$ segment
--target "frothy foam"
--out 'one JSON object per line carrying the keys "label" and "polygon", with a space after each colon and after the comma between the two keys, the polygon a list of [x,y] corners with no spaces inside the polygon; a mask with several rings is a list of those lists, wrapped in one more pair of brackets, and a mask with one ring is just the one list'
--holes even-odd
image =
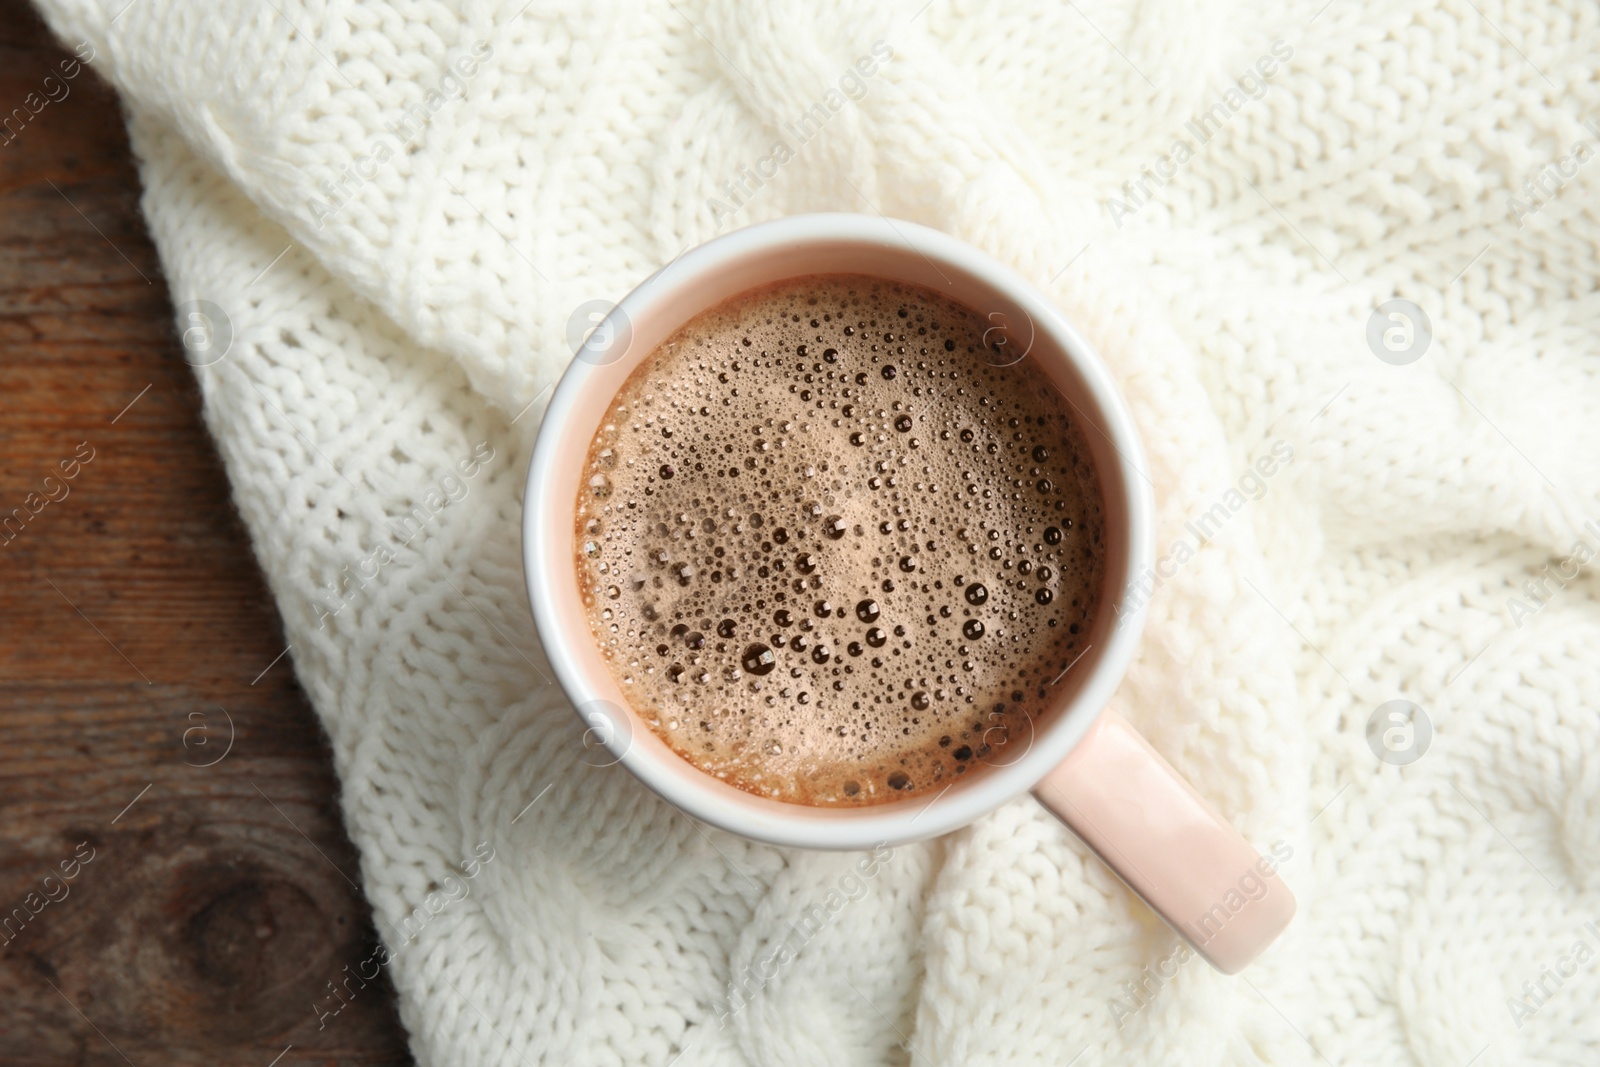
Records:
{"label": "frothy foam", "polygon": [[692,320],[646,359],[618,392],[591,444],[576,504],[577,574],[592,633],[630,705],[675,752],[699,768],[753,794],[810,805],[868,805],[941,789],[953,779],[1020,758],[1048,701],[1051,686],[1083,650],[1101,580],[1102,505],[1085,444],[1063,399],[1029,360],[1007,367],[986,342],[984,318],[929,289],[859,276],[820,274],[742,295]]}

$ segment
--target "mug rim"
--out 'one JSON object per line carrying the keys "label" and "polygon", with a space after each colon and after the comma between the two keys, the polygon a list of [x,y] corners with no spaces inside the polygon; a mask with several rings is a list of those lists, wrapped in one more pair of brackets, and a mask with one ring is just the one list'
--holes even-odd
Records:
{"label": "mug rim", "polygon": [[[616,304],[595,329],[632,334],[633,324],[666,316],[673,332],[708,307],[675,310],[672,298],[697,278],[767,255],[813,246],[845,246],[923,260],[960,274],[974,287],[988,290],[1026,314],[1047,352],[1060,353],[1094,410],[1089,415],[1111,451],[1094,459],[1104,498],[1114,477],[1126,503],[1119,515],[1106,506],[1104,538],[1119,534],[1126,561],[1119,586],[1107,575],[1091,633],[1106,637],[1074,694],[1052,714],[1022,757],[962,781],[954,796],[921,794],[859,807],[821,807],[776,800],[738,790],[685,760],[657,737],[624,699],[619,712],[626,722],[599,722],[594,707],[614,707],[606,688],[580,666],[579,643],[595,644],[588,627],[565,620],[540,586],[564,579],[577,585],[569,546],[566,567],[552,566],[561,523],[571,525],[574,502],[552,497],[563,462],[582,464],[592,430],[575,449],[568,428],[574,408],[603,367],[575,357],[563,372],[544,414],[529,464],[523,504],[523,563],[530,608],[548,661],[566,697],[615,759],[650,789],[694,818],[751,839],[776,845],[848,851],[933,837],[958,829],[1030,790],[1068,756],[1104,710],[1135,654],[1148,606],[1134,589],[1153,552],[1153,502],[1144,470],[1144,453],[1130,413],[1108,370],[1082,336],[1031,283],[990,256],[948,234],[909,222],[859,214],[807,214],[760,223],[720,236],[687,251],[649,276]],[[656,743],[635,744],[636,733]],[[757,289],[782,277],[751,283]]]}

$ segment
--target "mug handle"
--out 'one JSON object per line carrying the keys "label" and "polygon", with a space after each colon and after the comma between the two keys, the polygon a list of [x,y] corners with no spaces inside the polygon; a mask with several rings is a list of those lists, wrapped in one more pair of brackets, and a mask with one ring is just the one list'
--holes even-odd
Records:
{"label": "mug handle", "polygon": [[1217,970],[1230,975],[1239,972],[1269,946],[1288,924],[1296,910],[1295,898],[1276,872],[1277,861],[1262,856],[1121,716],[1107,708],[1063,762],[1032,790],[1036,799],[1086,843],[1118,877]]}

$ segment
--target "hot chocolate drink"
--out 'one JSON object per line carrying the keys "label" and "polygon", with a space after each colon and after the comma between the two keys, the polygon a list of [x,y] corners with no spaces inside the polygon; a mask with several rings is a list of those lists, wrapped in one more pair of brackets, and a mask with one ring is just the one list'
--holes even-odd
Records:
{"label": "hot chocolate drink", "polygon": [[664,742],[692,765],[754,795],[816,806],[860,806],[937,792],[953,781],[1020,757],[1051,703],[1052,687],[1084,650],[1102,579],[1102,501],[1075,411],[1029,359],[1014,360],[985,317],[927,288],[853,275],[814,275],[748,292],[696,317],[654,351],[618,391],[592,441],[575,506],[578,582],[594,638],[630,707]]}

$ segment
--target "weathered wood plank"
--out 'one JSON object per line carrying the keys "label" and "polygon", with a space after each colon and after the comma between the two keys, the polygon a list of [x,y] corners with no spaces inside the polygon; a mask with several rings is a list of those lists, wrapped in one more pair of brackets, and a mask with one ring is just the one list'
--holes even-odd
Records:
{"label": "weathered wood plank", "polygon": [[[374,933],[335,800],[337,786],[321,731],[290,671],[279,622],[237,518],[219,462],[200,421],[198,390],[177,346],[164,280],[138,210],[139,187],[114,94],[88,71],[0,147],[0,520],[24,509],[0,537],[0,1001],[0,1062],[12,1065],[246,1064],[290,1066],[409,1063],[387,979],[369,984],[321,1027],[312,1006],[334,1007],[328,984],[369,955]],[[0,0],[0,112],[20,105],[66,55],[21,0]]]}

